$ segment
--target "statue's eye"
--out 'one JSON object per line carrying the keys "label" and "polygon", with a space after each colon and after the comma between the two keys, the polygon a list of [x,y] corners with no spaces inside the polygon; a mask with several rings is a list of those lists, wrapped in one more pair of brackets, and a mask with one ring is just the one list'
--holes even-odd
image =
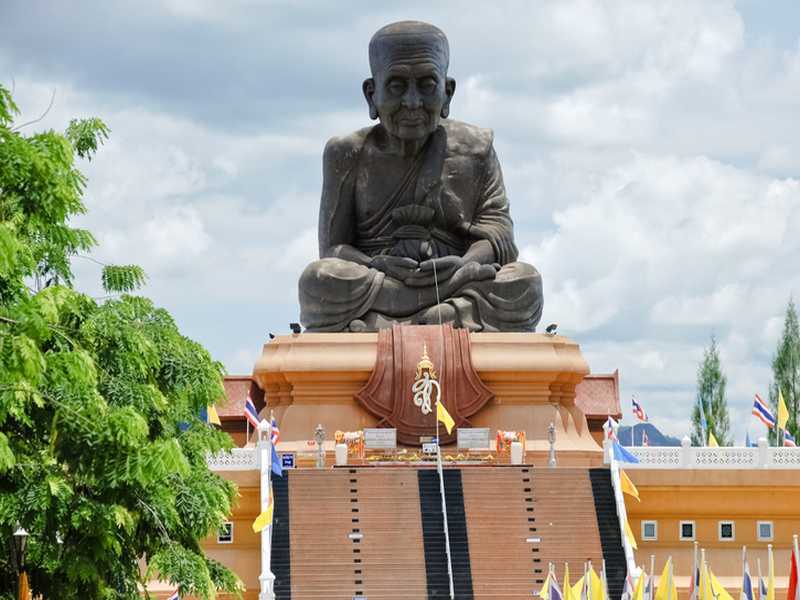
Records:
{"label": "statue's eye", "polygon": [[435,79],[431,77],[428,77],[421,80],[419,84],[420,89],[425,93],[431,93],[435,91],[437,86],[437,83]]}
{"label": "statue's eye", "polygon": [[406,88],[406,84],[402,80],[396,79],[392,79],[387,86],[388,91],[393,94],[398,95],[403,93]]}

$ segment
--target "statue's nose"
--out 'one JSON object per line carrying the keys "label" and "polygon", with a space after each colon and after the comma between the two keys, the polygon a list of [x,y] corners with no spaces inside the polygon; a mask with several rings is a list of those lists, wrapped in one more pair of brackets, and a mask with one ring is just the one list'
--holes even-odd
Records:
{"label": "statue's nose", "polygon": [[410,85],[405,95],[404,94],[403,102],[406,108],[413,110],[417,109],[421,107],[421,98],[419,93],[415,85]]}

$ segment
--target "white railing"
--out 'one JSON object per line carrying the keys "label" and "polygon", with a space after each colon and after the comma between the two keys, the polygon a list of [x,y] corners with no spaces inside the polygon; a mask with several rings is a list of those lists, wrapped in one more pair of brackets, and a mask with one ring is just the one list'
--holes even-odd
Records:
{"label": "white railing", "polygon": [[[769,447],[765,438],[759,439],[757,447],[692,447],[689,440],[686,436],[679,447],[625,447],[629,452],[639,459],[639,463],[625,463],[625,469],[800,469],[800,448]],[[607,442],[604,455],[606,464],[610,464],[609,446]]]}
{"label": "white railing", "polygon": [[229,452],[222,452],[208,456],[207,463],[211,471],[233,471],[258,470],[259,468],[257,453],[255,448],[234,448]]}

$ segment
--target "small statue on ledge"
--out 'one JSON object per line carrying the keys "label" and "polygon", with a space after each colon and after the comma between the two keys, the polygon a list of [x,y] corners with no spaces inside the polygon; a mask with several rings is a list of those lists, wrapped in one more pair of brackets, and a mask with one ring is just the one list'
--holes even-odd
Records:
{"label": "small statue on ledge", "polygon": [[307,331],[373,331],[396,323],[431,324],[441,321],[474,331],[533,331],[541,316],[543,301],[541,276],[533,266],[519,261],[499,162],[493,148],[493,132],[447,118],[457,82],[448,76],[449,44],[442,30],[426,23],[407,21],[387,25],[374,34],[368,49],[372,76],[362,83],[371,119],[379,119],[379,124],[327,142],[323,158],[323,186],[319,220],[320,259],[306,267],[299,281],[300,319]]}

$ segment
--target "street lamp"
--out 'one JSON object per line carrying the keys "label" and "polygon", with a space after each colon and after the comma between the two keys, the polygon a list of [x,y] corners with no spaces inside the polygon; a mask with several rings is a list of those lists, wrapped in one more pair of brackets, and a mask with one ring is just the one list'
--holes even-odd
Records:
{"label": "street lamp", "polygon": [[29,596],[29,591],[27,575],[25,568],[25,556],[27,541],[29,534],[23,527],[18,525],[17,529],[13,534],[17,560],[18,574],[18,600],[27,600]]}

